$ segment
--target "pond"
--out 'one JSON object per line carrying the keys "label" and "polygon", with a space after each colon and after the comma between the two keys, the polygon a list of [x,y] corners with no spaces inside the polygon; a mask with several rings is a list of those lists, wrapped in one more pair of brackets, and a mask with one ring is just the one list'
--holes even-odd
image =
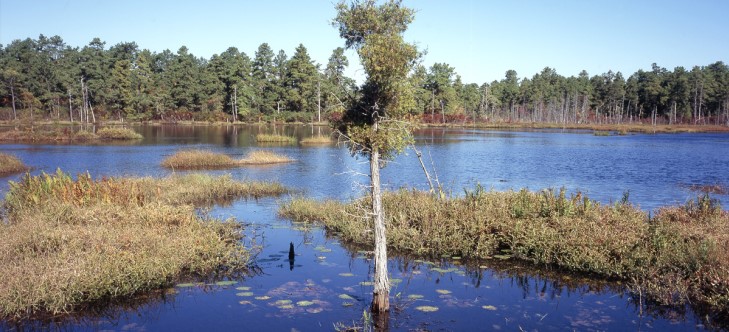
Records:
{"label": "pond", "polygon": [[[206,212],[215,217],[234,217],[246,225],[247,241],[262,248],[256,259],[257,267],[250,276],[228,282],[191,280],[177,287],[74,316],[0,326],[0,329],[56,328],[72,330],[232,330],[307,331],[362,326],[371,298],[373,265],[368,253],[345,245],[319,227],[308,227],[278,218],[276,199],[238,201],[229,206],[217,206]],[[698,195],[687,188],[691,185],[729,185],[729,134],[689,134],[597,136],[585,131],[495,131],[438,128],[417,130],[416,143],[430,172],[449,191],[456,195],[478,183],[493,190],[563,188],[573,193],[579,191],[605,204],[620,200],[625,193],[644,210],[652,210],[665,205],[682,203]],[[583,276],[499,261],[466,262],[456,258],[410,258],[394,255],[389,264],[393,288],[391,330],[674,330],[727,328],[703,313],[686,308],[668,308],[649,305],[621,283],[592,280]],[[145,139],[131,144],[103,145],[0,144],[0,151],[15,155],[34,168],[32,173],[53,172],[58,167],[72,174],[88,171],[92,176],[166,175],[172,172],[159,166],[162,159],[181,149],[199,148],[241,157],[254,149],[271,149],[297,160],[292,164],[215,171],[211,174],[230,174],[239,179],[276,180],[310,197],[344,199],[362,196],[368,168],[365,158],[352,158],[343,146],[260,145],[255,142],[255,133],[282,133],[300,138],[329,133],[326,127],[245,125],[221,127],[205,126],[135,126]],[[412,187],[427,189],[427,181],[415,153],[410,150],[389,163],[383,172],[383,184],[388,188]],[[0,178],[0,195],[8,190],[7,180],[17,180],[19,175]],[[293,263],[287,258],[291,242],[297,252]],[[727,195],[714,195],[725,207],[729,202]]]}

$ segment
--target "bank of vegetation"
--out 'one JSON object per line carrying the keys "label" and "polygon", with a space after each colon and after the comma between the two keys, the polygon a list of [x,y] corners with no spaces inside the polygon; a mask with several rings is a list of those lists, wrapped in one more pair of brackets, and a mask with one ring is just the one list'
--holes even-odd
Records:
{"label": "bank of vegetation", "polygon": [[0,132],[0,142],[88,142],[108,140],[138,140],[144,137],[130,128],[123,128],[107,127],[100,129],[95,133],[87,130],[76,130],[71,127],[59,127],[55,128],[30,128],[9,130]]}
{"label": "bank of vegetation", "polygon": [[[704,304],[724,313],[729,313],[729,244],[729,214],[706,195],[681,206],[666,207],[649,214],[625,201],[605,206],[580,194],[567,196],[564,191],[544,191],[492,192],[478,187],[461,197],[438,198],[427,192],[404,190],[386,193],[383,199],[388,224],[387,245],[392,250],[428,257],[459,256],[465,259],[515,259],[603,277],[625,280],[638,287],[642,295],[664,304],[687,303]],[[368,197],[348,202],[295,199],[283,204],[278,211],[281,215],[298,222],[320,222],[328,229],[336,231],[344,240],[371,247],[373,242],[372,224],[366,213],[370,204]]]}
{"label": "bank of vegetation", "polygon": [[244,157],[237,160],[227,155],[203,150],[184,150],[167,157],[162,162],[163,167],[174,169],[221,169],[237,167],[247,165],[262,165],[284,163],[292,162],[293,160],[286,156],[275,153],[270,151],[260,150],[253,151]]}
{"label": "bank of vegetation", "polygon": [[14,156],[9,154],[4,153],[0,153],[0,176],[9,174],[22,172],[28,169],[28,168],[21,160]]}
{"label": "bank of vegetation", "polygon": [[[350,64],[342,48],[334,49],[326,63],[316,64],[302,43],[288,55],[286,50],[274,51],[267,42],[248,53],[233,46],[206,59],[195,56],[187,47],[159,52],[142,49],[133,41],[110,45],[97,38],[80,47],[66,44],[61,36],[41,36],[12,41],[0,47],[0,118],[13,121],[36,120],[91,122],[114,120],[203,121],[221,122],[273,120],[283,122],[317,122],[339,118],[343,110],[342,102],[357,93],[354,80],[343,74]],[[508,69],[502,79],[488,82],[463,82],[453,66],[432,58],[435,63],[429,67],[417,65],[408,78],[415,100],[409,115],[420,122],[437,125],[466,123],[518,125],[524,123],[550,124],[555,126],[621,124],[729,126],[729,66],[721,61],[708,64],[686,64],[692,67],[665,68],[653,63],[636,72],[581,73],[567,78],[548,66],[538,73],[519,73]]]}
{"label": "bank of vegetation", "polygon": [[9,191],[2,206],[0,229],[0,317],[4,319],[26,318],[33,315],[67,313],[91,305],[169,286],[182,277],[207,277],[212,273],[223,275],[245,271],[252,254],[242,245],[241,224],[233,220],[218,220],[199,214],[194,207],[239,198],[279,195],[287,191],[279,183],[235,182],[229,176],[215,177],[198,174],[161,178],[111,178],[93,179],[87,174],[81,174],[75,179],[59,170],[56,174],[26,175],[17,183],[11,182]]}

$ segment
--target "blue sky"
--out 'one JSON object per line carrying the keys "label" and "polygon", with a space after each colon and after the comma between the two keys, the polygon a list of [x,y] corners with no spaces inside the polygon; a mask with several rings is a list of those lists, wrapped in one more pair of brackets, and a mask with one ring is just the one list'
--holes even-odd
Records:
{"label": "blue sky", "polygon": [[[515,69],[520,77],[530,77],[548,66],[565,76],[576,75],[585,68],[592,76],[610,70],[623,72],[627,76],[640,69],[649,69],[653,61],[669,69],[679,66],[707,65],[716,61],[729,62],[729,0],[580,0],[558,1],[540,0],[504,1],[469,0],[405,0],[404,4],[417,10],[416,18],[405,37],[428,51],[423,61],[426,66],[444,61],[454,67],[465,83],[483,83],[503,78],[506,70]],[[133,41],[143,48],[158,52],[167,49],[175,51],[184,44],[195,55],[207,58],[233,46],[253,57],[258,45],[267,41],[276,52],[283,48],[290,57],[298,43],[303,43],[315,61],[324,65],[333,49],[344,44],[330,23],[334,15],[334,0],[200,1],[136,0],[116,1],[68,0],[0,0],[0,43],[6,45],[15,39],[36,38],[41,34],[48,36],[59,35],[70,46],[85,46],[95,37],[101,38],[109,47],[120,42]],[[350,63],[349,76],[361,78],[353,51],[349,53]]]}

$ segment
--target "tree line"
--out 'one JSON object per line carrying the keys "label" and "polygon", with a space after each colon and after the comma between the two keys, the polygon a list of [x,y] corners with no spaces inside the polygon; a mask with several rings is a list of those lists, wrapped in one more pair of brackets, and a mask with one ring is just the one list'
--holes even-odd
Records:
{"label": "tree line", "polygon": [[[300,44],[289,58],[284,50],[275,51],[266,43],[261,44],[251,57],[233,46],[207,59],[193,55],[184,45],[175,52],[165,50],[159,53],[140,48],[135,42],[124,42],[108,47],[97,37],[84,47],[69,47],[60,36],[48,37],[41,35],[36,39],[15,40],[0,48],[0,106],[7,110],[0,117],[15,119],[20,115],[49,119],[91,122],[97,118],[182,120],[201,119],[224,121],[248,120],[270,116],[303,121],[320,120],[341,114],[348,101],[361,94],[353,79],[343,74],[349,63],[342,47],[334,49],[325,66],[312,60],[305,46]],[[436,63],[429,67],[418,65],[408,74],[408,84],[414,98],[410,113],[426,122],[461,122],[470,121],[577,123],[616,123],[639,122],[662,123],[729,124],[729,66],[720,61],[705,66],[677,67],[671,71],[654,64],[649,71],[639,70],[626,78],[622,73],[609,71],[592,77],[584,70],[577,76],[564,77],[548,66],[530,78],[520,78],[514,70],[507,71],[503,79],[481,84],[463,83],[455,68],[446,63]]]}

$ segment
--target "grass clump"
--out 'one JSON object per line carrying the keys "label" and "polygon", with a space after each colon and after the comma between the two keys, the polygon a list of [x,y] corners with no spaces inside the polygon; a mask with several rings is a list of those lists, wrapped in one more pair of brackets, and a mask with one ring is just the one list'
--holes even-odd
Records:
{"label": "grass clump", "polygon": [[188,150],[178,152],[173,155],[166,158],[162,161],[162,166],[167,168],[178,169],[216,169],[229,168],[247,165],[259,165],[281,163],[291,162],[293,160],[285,156],[268,151],[254,151],[250,153],[242,159],[236,160],[224,154],[201,150]]}
{"label": "grass clump", "polygon": [[274,153],[269,151],[258,150],[251,152],[245,157],[237,161],[238,164],[243,165],[256,165],[267,164],[286,163],[294,161],[286,156]]}
{"label": "grass clump", "polygon": [[256,135],[256,141],[260,143],[280,143],[291,144],[296,143],[296,139],[295,137],[273,134],[260,134]]}
{"label": "grass clump", "polygon": [[18,130],[12,130],[0,132],[0,141],[21,142],[86,142],[98,139],[97,135],[91,132],[84,130],[73,130],[72,128],[68,128],[49,130],[38,130],[31,128],[32,129]]}
{"label": "grass clump", "polygon": [[167,168],[180,169],[205,169],[226,168],[235,167],[236,161],[227,155],[203,150],[186,150],[184,151],[180,151],[166,158],[162,162],[162,166]]}
{"label": "grass clump", "polygon": [[333,141],[331,137],[322,135],[315,135],[317,136],[313,136],[305,138],[301,140],[301,144],[308,145],[330,144],[334,142]]}
{"label": "grass clump", "polygon": [[129,128],[120,128],[106,127],[97,131],[97,134],[100,139],[111,140],[132,140],[143,139],[142,135]]}
{"label": "grass clump", "polygon": [[19,159],[15,156],[3,153],[0,153],[0,175],[4,175],[22,172],[29,168]]}
{"label": "grass clump", "polygon": [[[444,255],[475,259],[498,257],[518,259],[541,265],[556,266],[572,271],[594,274],[604,277],[638,281],[645,292],[661,303],[680,303],[685,301],[708,304],[723,312],[729,312],[729,244],[729,215],[707,196],[685,205],[660,209],[652,218],[638,208],[629,204],[626,199],[618,203],[604,206],[579,194],[567,196],[564,190],[501,192],[485,191],[479,186],[462,197],[438,198],[428,192],[401,190],[383,195],[388,227],[388,247],[396,251],[424,256],[439,257]],[[301,222],[321,222],[326,228],[339,232],[344,240],[366,246],[374,244],[371,221],[366,214],[370,205],[369,198],[363,198],[346,203],[298,199],[282,204],[279,211],[282,216]]]}
{"label": "grass clump", "polygon": [[241,242],[240,224],[232,220],[218,220],[199,215],[193,205],[236,197],[256,197],[282,192],[280,185],[264,186],[259,183],[244,183],[233,181],[229,176],[215,177],[197,174],[156,179],[150,178],[106,178],[94,180],[87,174],[81,174],[76,181],[59,170],[56,174],[26,175],[17,183],[11,181],[9,191],[3,204],[3,219],[0,223],[0,291],[0,318],[17,319],[45,313],[68,313],[84,306],[169,286],[181,277],[195,275],[206,276],[213,272],[242,271],[248,264],[250,255]]}

